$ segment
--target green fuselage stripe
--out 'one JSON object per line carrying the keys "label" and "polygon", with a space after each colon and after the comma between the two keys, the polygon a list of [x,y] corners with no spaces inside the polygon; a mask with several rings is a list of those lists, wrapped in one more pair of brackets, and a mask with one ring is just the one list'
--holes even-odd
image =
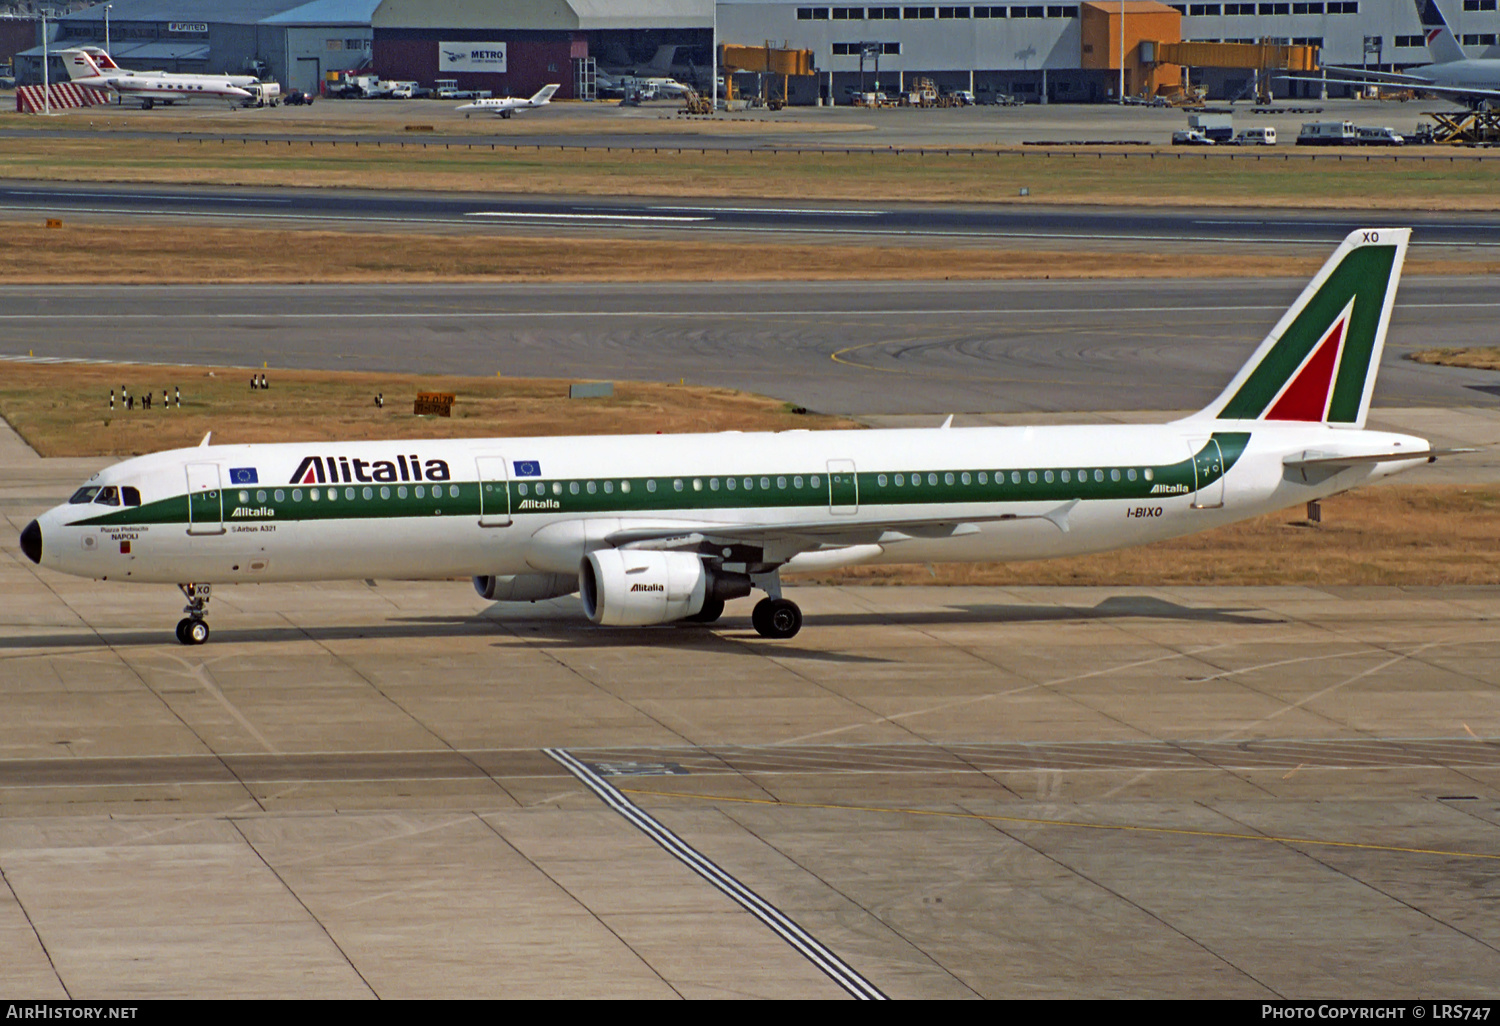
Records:
{"label": "green fuselage stripe", "polygon": [[901,506],[1087,500],[1158,500],[1191,493],[1218,480],[1239,459],[1250,437],[1248,433],[1219,433],[1193,458],[1158,467],[1040,468],[858,472],[855,485],[844,476],[824,472],[733,475],[733,490],[726,475],[663,476],[601,479],[528,479],[504,481],[467,481],[400,485],[373,483],[241,488],[195,494],[191,519],[187,494],[105,513],[76,523],[106,526],[220,522],[230,524],[493,515],[629,515],[698,510],[742,512],[764,509],[850,505]]}

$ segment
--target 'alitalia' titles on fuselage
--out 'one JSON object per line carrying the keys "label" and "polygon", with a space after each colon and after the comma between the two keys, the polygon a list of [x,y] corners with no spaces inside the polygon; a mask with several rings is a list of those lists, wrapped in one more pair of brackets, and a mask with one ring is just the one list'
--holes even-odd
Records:
{"label": "'alitalia' titles on fuselage", "polygon": [[303,458],[289,480],[290,484],[350,483],[389,483],[419,481],[448,481],[452,477],[447,461],[440,459],[421,460],[418,455],[397,454],[394,460],[367,460],[353,457],[310,455]]}

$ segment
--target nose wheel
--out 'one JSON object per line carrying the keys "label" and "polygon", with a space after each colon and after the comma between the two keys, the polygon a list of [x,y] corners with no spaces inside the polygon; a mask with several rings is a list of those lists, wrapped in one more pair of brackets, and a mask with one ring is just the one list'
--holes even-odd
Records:
{"label": "nose wheel", "polygon": [[211,634],[206,619],[206,606],[211,596],[211,590],[208,584],[189,584],[178,585],[188,602],[183,611],[188,615],[176,625],[176,638],[183,645],[200,645],[206,642]]}

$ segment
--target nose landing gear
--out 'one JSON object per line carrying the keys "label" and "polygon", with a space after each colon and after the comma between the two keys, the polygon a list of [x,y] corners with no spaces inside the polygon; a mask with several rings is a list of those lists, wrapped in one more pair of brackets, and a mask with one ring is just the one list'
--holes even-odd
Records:
{"label": "nose landing gear", "polygon": [[211,586],[207,584],[197,584],[190,583],[178,585],[188,602],[183,611],[189,615],[177,624],[176,631],[177,640],[183,645],[201,645],[207,641],[210,633],[206,618],[206,606],[211,596]]}

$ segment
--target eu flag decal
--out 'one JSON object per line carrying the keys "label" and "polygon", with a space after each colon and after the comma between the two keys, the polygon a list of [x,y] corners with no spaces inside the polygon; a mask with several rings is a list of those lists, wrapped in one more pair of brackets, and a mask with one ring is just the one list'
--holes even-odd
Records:
{"label": "eu flag decal", "polygon": [[230,483],[237,485],[258,484],[258,476],[256,468],[231,468],[229,472]]}
{"label": "eu flag decal", "polygon": [[516,477],[540,477],[541,473],[539,461],[513,461],[514,471]]}

